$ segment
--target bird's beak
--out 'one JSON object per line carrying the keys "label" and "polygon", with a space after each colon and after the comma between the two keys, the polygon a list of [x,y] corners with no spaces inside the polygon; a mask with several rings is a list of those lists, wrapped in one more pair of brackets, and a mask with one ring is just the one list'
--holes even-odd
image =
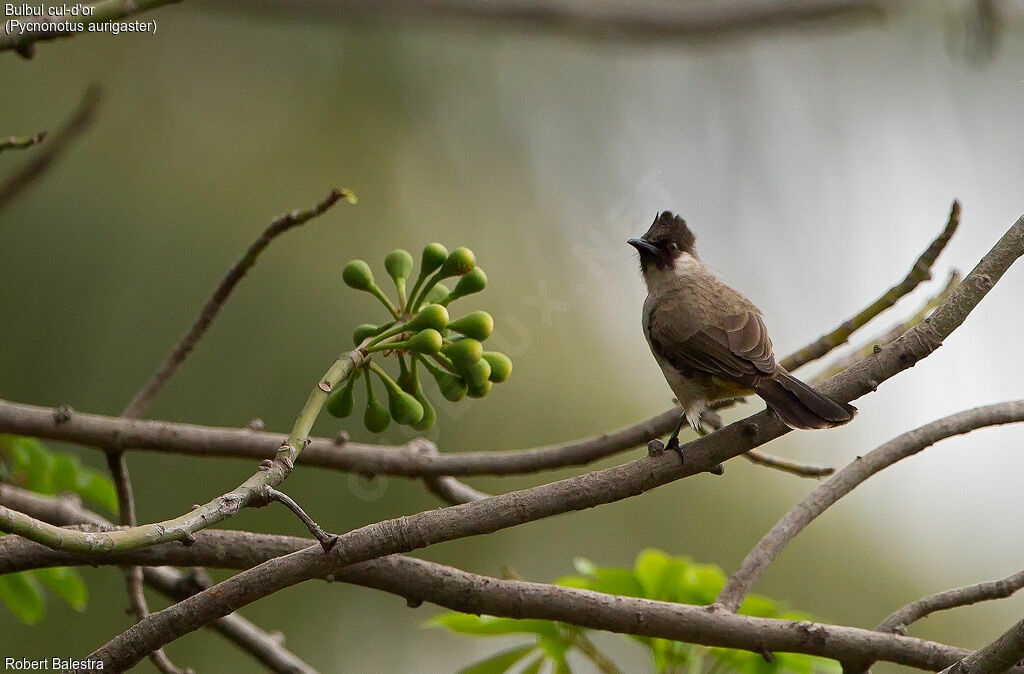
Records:
{"label": "bird's beak", "polygon": [[628,240],[627,243],[637,249],[638,252],[642,255],[658,256],[660,253],[659,249],[650,243],[642,239],[634,238]]}

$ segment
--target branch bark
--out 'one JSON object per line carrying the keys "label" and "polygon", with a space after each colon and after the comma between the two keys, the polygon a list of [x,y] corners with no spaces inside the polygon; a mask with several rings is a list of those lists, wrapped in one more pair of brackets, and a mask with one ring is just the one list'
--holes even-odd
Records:
{"label": "branch bark", "polygon": [[[325,555],[317,545],[244,571],[203,593],[149,616],[90,655],[116,667],[130,666],[146,654],[246,604],[290,586],[352,564],[463,537],[492,532],[550,516],[612,502],[637,495],[661,485],[714,468],[717,464],[789,432],[783,423],[765,411],[687,444],[685,451],[687,463],[681,466],[675,454],[643,458],[615,467],[479,501],[372,524],[345,534],[331,553]],[[1024,252],[1024,219],[1023,215],[931,316],[889,345],[822,385],[822,393],[847,402],[876,389],[885,380],[910,367],[940,347],[943,340],[959,326],[1007,270]]]}
{"label": "branch bark", "polygon": [[52,135],[47,143],[43,145],[38,153],[13,175],[0,185],[0,213],[4,210],[18,195],[45,173],[66,150],[90,125],[100,101],[101,95],[99,87],[93,83],[87,89],[76,110],[62,128]]}
{"label": "branch bark", "polygon": [[878,627],[878,631],[906,634],[908,627],[913,623],[939,611],[948,610],[986,601],[1010,597],[1024,586],[1024,570],[1003,579],[985,582],[941,592],[915,601],[890,614]]}
{"label": "branch bark", "polygon": [[790,510],[760,541],[748,554],[717,597],[716,603],[730,611],[736,611],[755,584],[788,543],[819,515],[873,475],[903,459],[914,455],[941,440],[985,427],[1024,421],[1024,399],[976,408],[945,417],[903,434],[857,459],[821,485]]}
{"label": "branch bark", "polygon": [[[342,581],[382,590],[415,602],[426,601],[457,611],[515,618],[532,618],[554,620],[594,629],[760,652],[764,650],[805,653],[833,658],[871,657],[933,671],[965,657],[969,651],[935,642],[851,627],[743,616],[698,606],[611,595],[546,584],[484,576],[398,554],[346,567],[329,569],[320,577],[329,581]],[[277,555],[296,554],[316,542],[306,539],[218,530],[199,531],[193,546],[166,544],[114,554],[98,563],[164,564],[185,566],[198,565],[215,568],[250,568],[256,564],[272,562]],[[97,561],[50,549],[26,540],[10,537],[0,541],[0,574],[45,566],[93,564]],[[107,667],[130,667],[128,661],[107,661]]]}
{"label": "branch bark", "polygon": [[415,22],[423,21],[464,22],[487,28],[544,31],[580,38],[637,41],[647,44],[654,40],[704,40],[826,21],[877,21],[883,17],[886,3],[878,0],[779,0],[769,3],[746,0],[718,0],[711,2],[656,3],[644,2],[622,3],[597,3],[578,0],[509,2],[458,0],[306,0],[283,2],[276,0],[236,0],[236,6],[295,12],[307,17],[312,13],[343,20],[364,19]]}
{"label": "branch bark", "polygon": [[[315,670],[285,648],[282,642],[239,615],[230,614],[208,626],[223,635],[255,658],[270,670],[282,674],[316,674]],[[60,526],[86,524],[99,528],[110,528],[111,522],[84,507],[76,497],[50,497],[0,483],[0,503],[52,524]],[[179,601],[203,589],[182,573],[169,568],[152,567],[143,569],[143,577],[146,583],[164,595]],[[42,556],[32,561],[31,554],[13,553],[8,557],[3,543],[16,541],[17,537],[7,537],[0,544],[0,575],[13,572],[19,566],[24,570],[49,566],[42,560],[53,550],[31,543],[32,548]]]}

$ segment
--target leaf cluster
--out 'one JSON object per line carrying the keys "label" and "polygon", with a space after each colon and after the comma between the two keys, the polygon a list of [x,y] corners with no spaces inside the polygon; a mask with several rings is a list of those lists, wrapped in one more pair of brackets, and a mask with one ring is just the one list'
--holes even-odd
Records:
{"label": "leaf cluster", "polygon": [[[687,556],[672,556],[655,549],[646,549],[639,554],[632,568],[603,567],[581,557],[575,560],[576,574],[563,577],[554,582],[559,585],[604,593],[700,606],[712,604],[727,579],[719,566],[695,562]],[[567,654],[574,649],[605,671],[609,671],[608,658],[597,651],[586,636],[590,630],[553,621],[503,618],[448,612],[432,618],[428,624],[458,633],[479,636],[522,634],[535,636],[533,643],[502,652],[461,670],[465,674],[571,672]],[[658,638],[622,635],[642,646],[648,654],[653,672],[695,674],[714,671],[739,672],[749,674],[840,672],[842,668],[835,661],[802,654],[775,653],[769,663],[761,654],[735,649],[715,648]],[[751,616],[792,620],[810,620],[811,616],[764,596],[753,594],[747,597],[739,612]]]}

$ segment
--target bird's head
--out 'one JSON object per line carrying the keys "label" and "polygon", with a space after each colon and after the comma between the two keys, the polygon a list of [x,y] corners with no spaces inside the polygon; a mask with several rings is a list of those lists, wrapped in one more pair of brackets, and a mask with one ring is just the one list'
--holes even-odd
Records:
{"label": "bird's head", "polygon": [[642,237],[627,240],[638,251],[641,269],[649,288],[655,277],[670,277],[680,273],[681,263],[696,260],[695,237],[682,218],[668,211],[664,211],[658,215],[646,233]]}

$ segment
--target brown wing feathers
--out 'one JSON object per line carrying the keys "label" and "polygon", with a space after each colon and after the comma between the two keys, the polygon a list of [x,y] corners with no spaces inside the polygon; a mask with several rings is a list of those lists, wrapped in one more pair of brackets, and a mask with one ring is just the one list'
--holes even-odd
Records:
{"label": "brown wing feathers", "polygon": [[725,316],[720,326],[690,326],[668,323],[660,316],[652,316],[650,331],[653,346],[675,367],[683,372],[704,373],[751,388],[791,427],[808,429],[827,428],[851,421],[857,410],[848,404],[836,402],[790,375],[776,364],[772,350],[772,344],[761,316],[753,310]]}

